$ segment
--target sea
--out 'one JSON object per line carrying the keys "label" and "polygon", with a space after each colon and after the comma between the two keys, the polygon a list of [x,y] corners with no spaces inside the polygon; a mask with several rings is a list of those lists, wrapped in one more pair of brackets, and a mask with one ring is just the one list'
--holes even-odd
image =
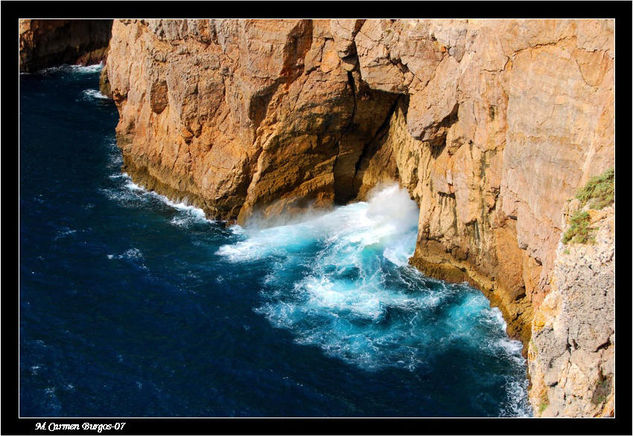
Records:
{"label": "sea", "polygon": [[364,202],[277,219],[274,223],[254,220],[243,227],[206,219],[202,211],[183,202],[176,202],[136,185],[122,170],[122,157],[115,140],[116,106],[98,91],[99,65],[86,67],[62,66],[20,76],[20,219],[19,394],[21,416],[50,417],[464,417],[529,416],[526,370],[520,342],[508,338],[501,313],[477,290],[465,284],[451,284],[426,277],[407,263],[415,248],[419,212],[416,203],[397,185],[378,186]]}

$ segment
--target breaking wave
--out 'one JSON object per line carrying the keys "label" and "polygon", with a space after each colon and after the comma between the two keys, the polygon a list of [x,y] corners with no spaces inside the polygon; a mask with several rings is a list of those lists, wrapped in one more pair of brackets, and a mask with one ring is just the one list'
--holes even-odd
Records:
{"label": "breaking wave", "polygon": [[521,343],[508,338],[500,311],[490,307],[488,300],[478,291],[464,284],[451,284],[426,277],[408,264],[408,259],[414,252],[417,233],[419,210],[406,192],[394,184],[374,191],[367,202],[360,202],[337,208],[329,213],[318,216],[305,216],[297,222],[272,228],[232,227],[238,242],[221,246],[216,253],[233,263],[272,261],[272,271],[263,279],[260,291],[262,302],[254,311],[266,317],[274,327],[290,330],[298,344],[318,346],[326,354],[370,371],[391,367],[423,372],[431,369],[443,355],[448,355],[456,349],[483,354],[493,359],[504,359],[510,366],[507,376],[508,400],[502,413],[510,415],[529,415],[524,384],[525,363],[521,355]]}

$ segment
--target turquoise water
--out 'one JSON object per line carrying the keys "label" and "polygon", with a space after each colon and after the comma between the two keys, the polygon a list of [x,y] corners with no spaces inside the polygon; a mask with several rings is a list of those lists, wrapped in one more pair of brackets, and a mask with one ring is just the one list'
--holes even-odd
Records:
{"label": "turquoise water", "polygon": [[244,228],[206,220],[200,210],[141,189],[120,171],[122,160],[113,136],[118,114],[112,103],[97,92],[99,68],[64,67],[21,77],[21,352],[20,371],[21,415],[27,416],[528,416],[526,369],[519,342],[507,338],[503,319],[480,292],[464,284],[449,284],[426,277],[406,264],[415,247],[418,208],[398,186],[381,186],[367,200],[320,213],[312,212],[268,228],[269,223],[252,222]]}

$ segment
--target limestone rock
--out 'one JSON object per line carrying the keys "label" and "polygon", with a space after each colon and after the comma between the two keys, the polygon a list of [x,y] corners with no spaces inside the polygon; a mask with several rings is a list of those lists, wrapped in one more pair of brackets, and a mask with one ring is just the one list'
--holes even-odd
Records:
{"label": "limestone rock", "polygon": [[355,40],[356,35],[366,20],[340,19],[332,19],[330,22],[330,29],[333,39],[337,55],[339,56],[345,70],[350,71],[354,70],[358,66],[358,61]]}
{"label": "limestone rock", "polygon": [[360,80],[359,74],[348,71],[339,57],[330,31],[331,22],[323,20],[212,20],[194,25],[191,20],[133,20],[124,22],[116,20],[106,74],[121,115],[117,132],[125,157],[126,168],[139,183],[201,206],[214,218],[245,221],[254,214],[274,215],[312,205],[318,207],[331,206],[335,201],[346,202],[361,188],[354,188],[355,164],[387,117],[397,96],[373,90]]}
{"label": "limestone rock", "polygon": [[536,411],[543,416],[612,416],[614,411],[614,372],[615,322],[614,315],[615,293],[614,268],[614,208],[611,206],[592,214],[591,226],[597,229],[596,244],[560,244],[557,249],[552,281],[552,288],[535,314],[533,324],[533,337],[530,347],[529,366],[533,387],[530,393],[530,399]]}

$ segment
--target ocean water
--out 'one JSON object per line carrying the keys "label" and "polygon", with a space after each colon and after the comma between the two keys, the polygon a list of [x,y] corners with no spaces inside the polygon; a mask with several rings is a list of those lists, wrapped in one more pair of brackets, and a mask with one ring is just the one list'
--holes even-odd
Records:
{"label": "ocean water", "polygon": [[518,342],[507,338],[503,319],[480,292],[464,284],[449,284],[425,277],[406,263],[415,246],[418,209],[397,186],[379,186],[368,201],[351,204],[326,213],[310,213],[270,227],[254,221],[244,228],[208,221],[200,210],[141,189],[120,171],[122,160],[113,136],[117,118],[115,106],[98,92],[99,67],[60,67],[21,77],[21,162],[20,413],[28,416],[528,416],[526,366]]}

